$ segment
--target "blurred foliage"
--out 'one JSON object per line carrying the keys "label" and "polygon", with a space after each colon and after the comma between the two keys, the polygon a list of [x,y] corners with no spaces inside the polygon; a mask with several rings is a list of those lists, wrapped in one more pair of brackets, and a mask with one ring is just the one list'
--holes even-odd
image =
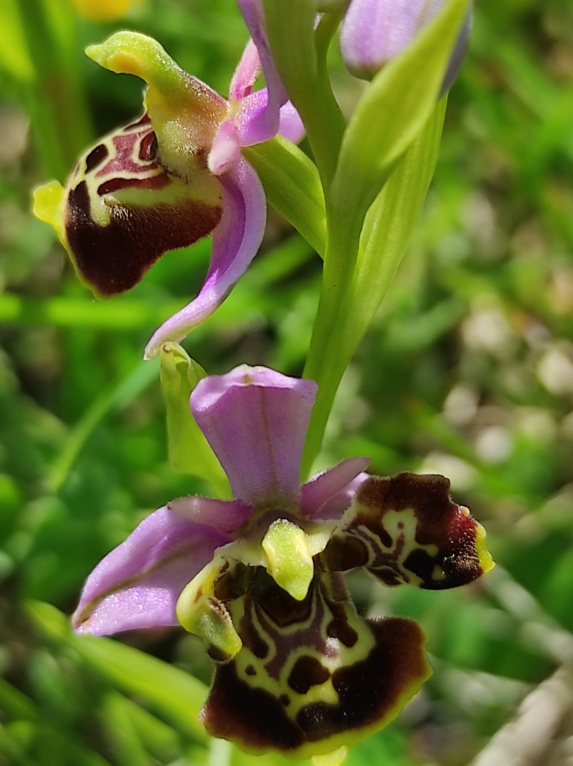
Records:
{"label": "blurred foliage", "polygon": [[[435,676],[394,725],[352,750],[347,765],[458,766],[469,763],[513,713],[520,700],[558,666],[573,663],[573,186],[573,6],[560,0],[481,0],[477,5],[471,49],[461,77],[452,91],[438,170],[421,224],[378,319],[342,383],[320,466],[357,454],[371,455],[375,473],[418,470],[443,472],[452,479],[454,496],[485,524],[498,569],[474,587],[443,594],[383,588],[363,578],[350,577],[361,610],[374,614],[397,613],[418,619],[428,635]],[[139,83],[101,70],[83,57],[82,48],[122,26],[153,34],[185,68],[224,92],[247,35],[234,3],[223,0],[144,0],[119,22],[97,24],[79,16],[67,0],[6,0],[0,37],[0,343],[0,765],[247,764],[254,759],[206,739],[195,720],[211,670],[199,642],[178,630],[143,632],[120,641],[75,638],[58,610],[72,611],[84,578],[97,561],[149,512],[175,496],[208,490],[195,479],[174,473],[167,460],[158,368],[139,361],[150,332],[199,286],[208,261],[209,243],[167,255],[130,295],[97,305],[76,279],[51,231],[29,214],[29,188],[53,174],[63,178],[80,147],[141,110]],[[188,350],[208,372],[224,372],[240,362],[268,364],[293,375],[301,372],[318,294],[320,259],[271,211],[265,250],[219,312],[185,342]],[[355,84],[342,74],[333,54],[335,82],[342,102],[353,101]]]}

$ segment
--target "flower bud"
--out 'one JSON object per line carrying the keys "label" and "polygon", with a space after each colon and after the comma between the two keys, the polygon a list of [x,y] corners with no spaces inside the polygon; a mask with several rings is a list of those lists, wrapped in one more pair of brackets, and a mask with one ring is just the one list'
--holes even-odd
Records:
{"label": "flower bud", "polygon": [[[442,8],[446,0],[351,0],[344,19],[341,34],[341,49],[343,58],[349,71],[356,76],[365,79],[370,79],[378,72],[380,68],[401,53],[414,39],[418,32],[426,26]],[[469,10],[464,21],[446,71],[442,88],[442,95],[451,87],[459,71],[467,47],[471,23],[471,10]]]}

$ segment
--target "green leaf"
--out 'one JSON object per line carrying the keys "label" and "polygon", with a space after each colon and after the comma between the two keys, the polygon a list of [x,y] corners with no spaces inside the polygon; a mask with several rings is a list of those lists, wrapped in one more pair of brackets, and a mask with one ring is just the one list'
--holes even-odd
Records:
{"label": "green leaf", "polygon": [[74,426],[67,437],[62,449],[56,459],[48,476],[48,483],[56,493],[63,487],[78,456],[88,439],[107,414],[114,409],[120,409],[132,400],[156,378],[157,366],[154,362],[138,362],[132,371],[127,377],[123,378],[100,396],[89,406],[82,417]]}
{"label": "green leaf", "polygon": [[361,247],[357,261],[351,297],[351,312],[354,324],[354,334],[361,336],[373,318],[383,299],[405,252],[421,213],[437,161],[447,100],[443,99],[435,105],[429,120],[402,159],[367,213],[361,237]]}
{"label": "green leaf", "polygon": [[[17,721],[20,725],[23,721],[30,722],[30,737],[50,738],[53,744],[61,751],[66,753],[70,758],[65,763],[72,762],[80,766],[109,766],[109,762],[96,753],[89,750],[77,742],[70,731],[61,731],[62,721],[55,716],[52,721],[44,709],[39,707],[28,697],[13,687],[4,679],[0,678],[0,710],[8,720]],[[7,725],[4,729],[6,735],[4,742],[0,737],[0,759],[4,750],[4,745],[13,751],[9,754],[14,756],[14,763],[29,764],[28,753],[19,749],[19,743],[11,736]]]}
{"label": "green leaf", "polygon": [[193,360],[187,354],[182,347],[175,343],[167,343],[162,347],[160,357],[161,361],[160,378],[166,411],[169,459],[174,469],[179,472],[195,475],[205,479],[212,485],[219,497],[230,498],[230,490],[227,478],[218,460],[191,414],[189,403],[190,394],[197,384],[207,373]]}
{"label": "green leaf", "polygon": [[261,179],[269,202],[303,237],[319,255],[324,256],[326,236],[326,229],[324,196],[316,166],[297,146],[277,135],[272,141],[242,150],[255,168]]}
{"label": "green leaf", "polygon": [[142,744],[141,740],[130,714],[130,701],[117,693],[110,693],[106,698],[103,710],[105,719],[106,732],[119,763],[128,763],[132,766],[149,766],[149,759]]}
{"label": "green leaf", "polygon": [[339,382],[355,351],[381,303],[407,247],[423,206],[435,168],[440,144],[446,99],[435,104],[430,119],[397,166],[368,212],[362,233],[355,270],[348,282],[342,285],[345,301],[331,299],[330,303],[323,302],[323,308],[317,319],[305,374],[319,383],[317,399],[312,412],[305,450],[304,467],[309,470],[319,449],[323,433]]}
{"label": "green leaf", "polygon": [[21,82],[31,82],[34,77],[33,65],[29,55],[18,9],[18,0],[4,0],[2,11],[2,23],[0,27],[0,68],[12,78]]}
{"label": "green leaf", "polygon": [[45,603],[33,602],[28,605],[28,611],[34,623],[40,631],[56,642],[72,648],[82,659],[102,676],[127,693],[141,697],[154,708],[170,717],[178,727],[200,742],[207,742],[209,738],[198,719],[199,712],[208,691],[200,681],[178,669],[133,648],[110,639],[90,636],[73,635],[68,619],[54,607]]}
{"label": "green leaf", "polygon": [[326,57],[329,41],[337,26],[342,12],[325,14],[315,30],[316,4],[307,0],[263,0],[267,32],[274,60],[289,97],[301,116],[325,189],[329,185],[335,170],[340,145],[345,125],[345,121],[331,89]]}
{"label": "green leaf", "polygon": [[36,145],[46,172],[63,181],[76,157],[92,137],[92,129],[83,87],[81,66],[78,66],[79,53],[75,14],[62,12],[61,0],[36,0],[32,2],[16,2],[10,0],[5,28],[4,3],[2,9],[2,30],[0,34],[0,67],[7,67],[13,76],[17,76],[24,87],[21,91],[30,117]]}

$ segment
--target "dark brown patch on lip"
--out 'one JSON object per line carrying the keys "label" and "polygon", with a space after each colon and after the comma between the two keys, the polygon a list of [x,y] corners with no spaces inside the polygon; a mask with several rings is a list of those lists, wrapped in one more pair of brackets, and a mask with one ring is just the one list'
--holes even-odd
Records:
{"label": "dark brown patch on lip", "polygon": [[427,675],[427,665],[423,650],[424,638],[420,628],[412,621],[400,618],[387,618],[380,620],[368,620],[377,643],[365,659],[350,666],[337,669],[333,674],[332,681],[340,702],[334,705],[321,702],[308,704],[299,711],[296,721],[303,731],[307,740],[311,742],[319,741],[327,736],[347,730],[371,725],[388,717],[397,703],[405,688],[414,682],[421,684]]}
{"label": "dark brown patch on lip", "polygon": [[269,644],[261,637],[252,621],[252,617],[250,613],[252,610],[252,606],[248,597],[245,598],[246,604],[245,614],[241,619],[239,625],[239,633],[245,648],[251,651],[253,655],[259,659],[264,659],[268,656],[270,649]]}
{"label": "dark brown patch on lip", "polygon": [[98,186],[97,191],[97,195],[102,196],[119,191],[126,188],[135,188],[151,190],[157,190],[165,187],[170,184],[168,173],[164,172],[157,175],[138,179],[117,177],[109,179]]}
{"label": "dark brown patch on lip", "polygon": [[[375,554],[366,566],[379,579],[391,586],[416,579],[415,584],[422,588],[437,590],[461,586],[478,578],[483,572],[477,549],[478,525],[467,511],[453,502],[450,497],[450,481],[441,475],[421,475],[403,473],[392,477],[371,477],[362,483],[355,497],[357,512],[343,532],[341,542],[337,543],[341,551],[345,551],[350,539],[365,534],[360,531],[366,529],[383,544],[372,547]],[[398,523],[396,540],[391,537],[385,527],[385,516],[390,510],[397,513],[411,511],[415,518],[415,532],[408,531],[404,523]],[[334,550],[333,563],[343,560],[343,554]],[[326,565],[330,566],[330,560],[326,557]]]}
{"label": "dark brown patch on lip", "polygon": [[151,161],[155,159],[157,154],[158,146],[157,135],[153,132],[146,134],[141,140],[139,151],[139,158],[144,161]]}
{"label": "dark brown patch on lip", "polygon": [[211,735],[232,740],[250,751],[280,750],[292,755],[307,743],[318,742],[348,731],[381,724],[391,717],[406,690],[412,693],[421,685],[428,675],[428,668],[423,648],[424,638],[420,628],[411,621],[400,618],[388,618],[368,622],[376,643],[364,660],[336,670],[331,678],[339,699],[337,704],[316,702],[303,706],[298,712],[294,720],[289,716],[284,695],[275,696],[261,688],[254,688],[238,676],[235,661],[217,666],[211,691],[200,718]]}
{"label": "dark brown patch on lip", "polygon": [[252,576],[251,568],[241,562],[237,562],[230,568],[228,561],[222,568],[221,572],[214,585],[214,594],[219,601],[227,602],[238,598],[246,593],[249,582]]}
{"label": "dark brown patch on lip", "polygon": [[201,714],[201,720],[210,734],[244,744],[250,749],[261,750],[276,749],[290,752],[304,744],[304,737],[302,732],[289,717],[282,702],[267,691],[260,688],[254,688],[239,678],[234,661],[216,667],[213,686]]}
{"label": "dark brown patch on lip", "polygon": [[111,206],[110,211],[111,220],[108,226],[100,226],[91,219],[90,201],[86,181],[81,181],[68,195],[66,215],[66,233],[77,269],[81,276],[100,297],[110,297],[121,293],[135,286],[161,255],[167,251],[187,246],[209,234],[220,221],[222,210],[220,206],[210,206],[192,200],[180,203],[177,207],[158,203],[154,206],[144,207]]}
{"label": "dark brown patch on lip", "polygon": [[328,570],[337,571],[347,571],[365,565],[368,560],[368,549],[364,542],[353,536],[345,535],[331,538],[324,551],[321,555],[321,559],[325,564]]}
{"label": "dark brown patch on lip", "polygon": [[287,681],[289,686],[297,693],[303,695],[307,693],[312,686],[321,684],[328,680],[330,673],[316,658],[308,656],[303,656],[298,659],[290,673]]}
{"label": "dark brown patch on lip", "polygon": [[312,609],[312,595],[310,591],[302,601],[298,601],[291,596],[272,579],[264,569],[258,566],[251,589],[251,595],[261,608],[280,629],[296,623],[301,623],[309,617]]}
{"label": "dark brown patch on lip", "polygon": [[108,147],[104,144],[99,144],[91,150],[85,159],[85,172],[88,173],[96,168],[108,157],[109,153]]}
{"label": "dark brown patch on lip", "polygon": [[349,648],[355,645],[358,639],[358,633],[349,625],[345,610],[341,605],[331,602],[329,605],[333,615],[333,619],[327,624],[327,634],[330,638],[334,638],[338,640],[344,645]]}

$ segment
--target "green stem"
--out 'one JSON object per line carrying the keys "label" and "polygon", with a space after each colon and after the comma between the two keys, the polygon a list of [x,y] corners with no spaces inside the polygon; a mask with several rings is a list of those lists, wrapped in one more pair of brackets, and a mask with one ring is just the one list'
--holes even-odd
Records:
{"label": "green stem", "polygon": [[74,14],[63,14],[60,8],[47,0],[22,0],[18,5],[23,38],[27,47],[27,54],[33,66],[34,80],[27,89],[26,94],[37,146],[46,171],[64,181],[77,156],[93,138],[93,133],[78,67],[77,33]]}
{"label": "green stem", "polygon": [[303,376],[316,381],[319,387],[308,430],[302,462],[302,477],[306,478],[319,451],[336,392],[358,342],[347,345],[348,325],[351,321],[350,288],[358,252],[359,227],[349,225],[346,234],[341,231],[342,237],[329,236],[325,260],[321,293],[309,350]]}
{"label": "green stem", "polygon": [[345,128],[345,121],[332,91],[326,63],[326,55],[330,40],[339,23],[340,14],[326,14],[315,33],[313,4],[305,0],[264,0],[268,36],[276,65],[289,97],[303,120],[324,189],[328,189],[335,173],[341,143]]}
{"label": "green stem", "polygon": [[243,150],[244,154],[254,166],[263,184],[268,202],[292,225],[320,256],[324,257],[326,234],[326,222],[324,196],[319,176],[315,164],[296,146],[278,135],[270,141]]}
{"label": "green stem", "polygon": [[[332,220],[335,236],[330,235],[324,270],[323,288],[304,375],[318,382],[319,388],[308,431],[303,458],[303,479],[307,476],[319,451],[337,390],[343,375],[391,283],[419,217],[436,164],[447,99],[442,99],[436,106],[428,122],[388,180],[366,216],[362,237],[356,221]],[[360,250],[356,245],[360,236]]]}

